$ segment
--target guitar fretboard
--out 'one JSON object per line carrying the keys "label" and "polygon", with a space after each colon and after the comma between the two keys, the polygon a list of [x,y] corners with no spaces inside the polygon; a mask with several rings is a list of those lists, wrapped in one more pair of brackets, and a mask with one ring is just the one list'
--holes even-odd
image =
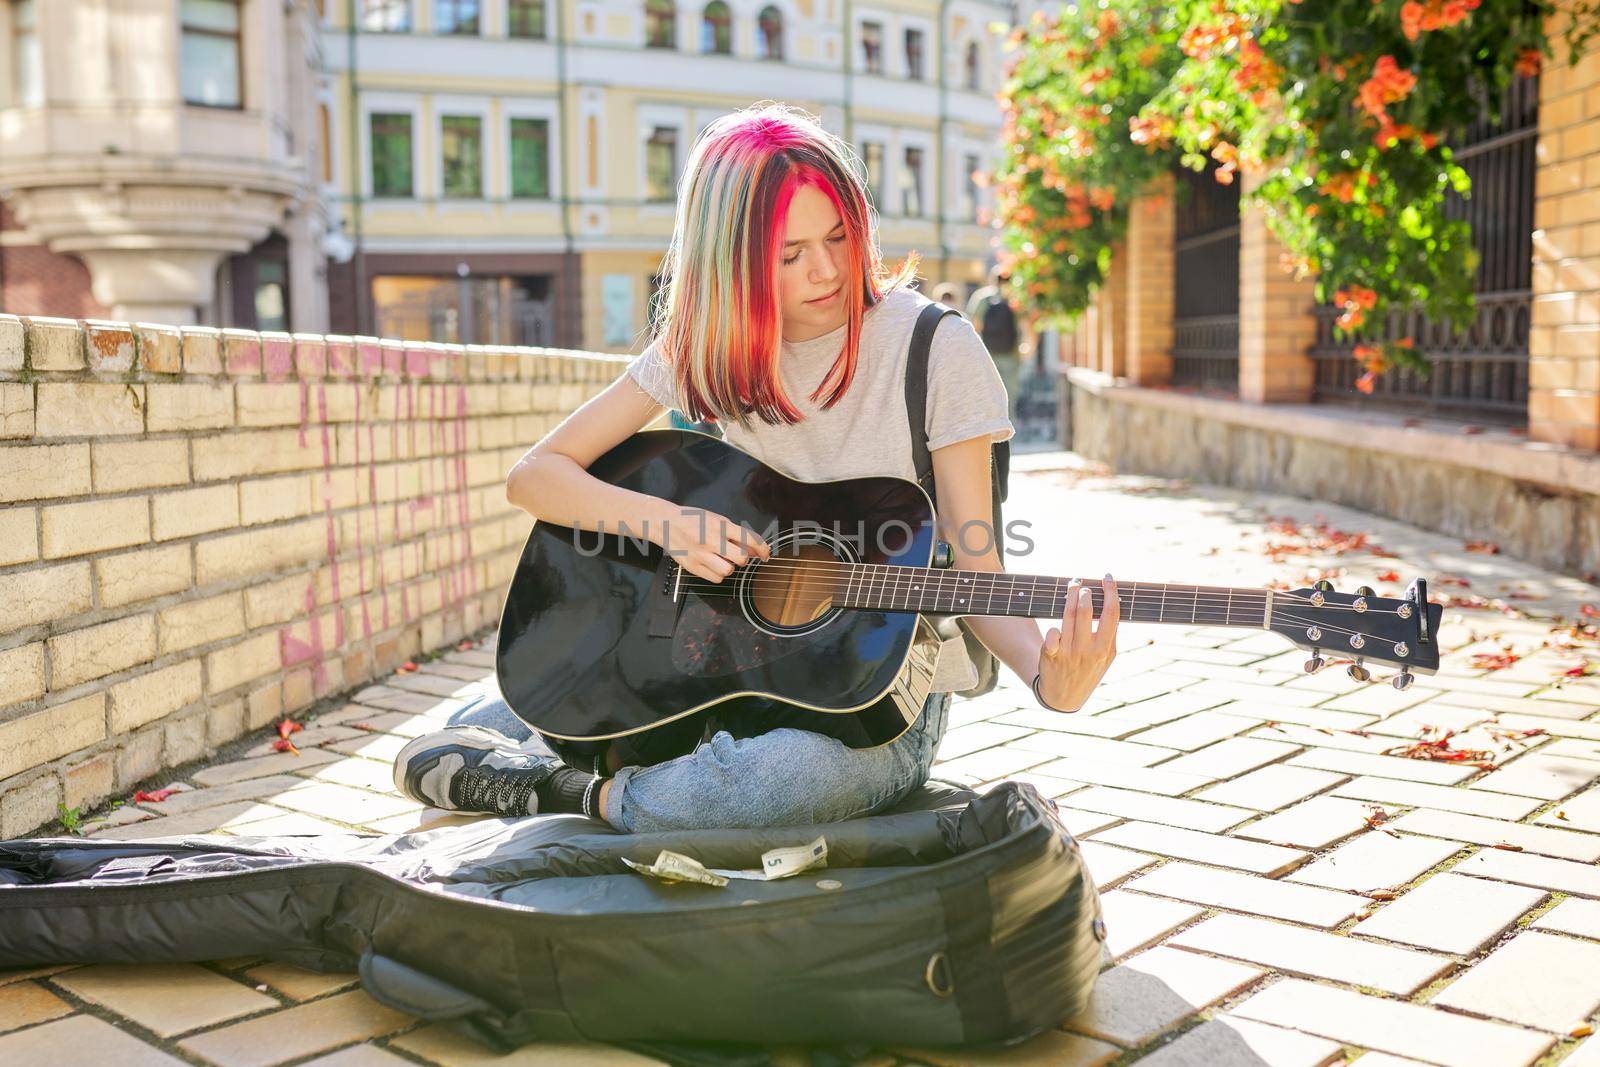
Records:
{"label": "guitar fretboard", "polygon": [[[838,588],[833,599],[841,606],[869,610],[947,614],[1058,618],[1064,613],[1070,578],[980,571],[861,564],[843,566],[832,578]],[[1120,617],[1126,621],[1265,628],[1270,620],[1272,592],[1264,589],[1142,582],[1118,582]],[[1104,611],[1105,592],[1100,579],[1082,579],[1082,586],[1091,592],[1096,618]]]}

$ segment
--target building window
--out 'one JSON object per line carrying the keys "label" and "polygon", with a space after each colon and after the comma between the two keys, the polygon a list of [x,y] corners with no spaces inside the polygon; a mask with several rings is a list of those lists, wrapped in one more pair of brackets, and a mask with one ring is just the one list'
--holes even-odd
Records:
{"label": "building window", "polygon": [[229,108],[242,107],[240,17],[238,0],[182,0],[181,76],[184,102],[194,105]]}
{"label": "building window", "polygon": [[479,0],[435,0],[434,15],[434,31],[440,34],[451,35],[479,35]]}
{"label": "building window", "polygon": [[761,10],[757,20],[757,50],[759,58],[771,60],[783,60],[783,17],[781,11],[775,6],[769,5]]}
{"label": "building window", "polygon": [[922,148],[907,146],[904,151],[904,179],[901,184],[901,215],[908,217],[922,216],[923,212],[922,182],[924,153]]}
{"label": "building window", "polygon": [[675,31],[676,13],[674,0],[646,0],[645,18],[646,22],[645,46],[651,48],[676,49]]}
{"label": "building window", "polygon": [[701,52],[709,54],[731,54],[732,50],[731,38],[732,24],[730,9],[724,0],[713,0],[704,7],[701,29]]}
{"label": "building window", "polygon": [[970,42],[967,47],[965,54],[964,83],[965,88],[970,91],[981,91],[981,56],[979,44],[975,42]]}
{"label": "building window", "polygon": [[482,175],[482,119],[478,116],[445,115],[441,117],[441,146],[443,169],[442,193],[445,198],[462,199],[481,198],[483,194]]}
{"label": "building window", "polygon": [[361,0],[360,29],[371,32],[410,32],[410,0]]}
{"label": "building window", "polygon": [[42,105],[44,97],[44,79],[38,27],[38,5],[35,0],[13,0],[11,12],[11,22],[13,41],[12,59],[13,99],[18,106],[29,107]]}
{"label": "building window", "polygon": [[861,25],[861,37],[863,68],[867,74],[883,74],[882,38],[883,34],[883,24],[873,21],[864,21]]}
{"label": "building window", "polygon": [[546,38],[545,5],[544,0],[508,0],[508,36],[515,38],[525,38],[542,39]]}
{"label": "building window", "polygon": [[549,132],[549,120],[540,118],[512,118],[510,126],[511,158],[511,196],[518,199],[550,199]]}
{"label": "building window", "polygon": [[372,165],[372,189],[374,197],[397,197],[408,198],[414,196],[413,167],[413,146],[412,116],[408,114],[373,113],[369,118]]}
{"label": "building window", "polygon": [[669,201],[674,197],[677,168],[677,130],[672,127],[654,127],[646,145],[646,199],[650,201]]}
{"label": "building window", "polygon": [[868,189],[874,205],[881,211],[883,206],[884,152],[884,144],[876,142],[863,142],[863,151]]}
{"label": "building window", "polygon": [[913,29],[907,28],[904,33],[905,52],[907,65],[908,77],[913,80],[924,80],[924,32],[919,29]]}
{"label": "building window", "polygon": [[974,154],[968,154],[963,157],[964,172],[962,211],[967,220],[976,220],[979,192],[976,175],[980,167],[980,157]]}

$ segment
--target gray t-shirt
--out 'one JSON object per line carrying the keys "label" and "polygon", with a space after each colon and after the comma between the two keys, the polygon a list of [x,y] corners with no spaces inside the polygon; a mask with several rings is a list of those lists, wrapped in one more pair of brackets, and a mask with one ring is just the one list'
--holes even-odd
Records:
{"label": "gray t-shirt", "polygon": [[[727,442],[796,480],[820,481],[877,475],[891,475],[916,480],[905,402],[905,371],[911,335],[917,316],[931,300],[913,289],[897,289],[864,313],[856,372],[847,390],[830,410],[809,398],[841,352],[848,326],[804,342],[782,342],[779,371],[785,392],[804,417],[799,423],[770,425],[751,415],[747,429],[731,419],[719,423]],[[996,366],[972,324],[963,318],[945,317],[931,341],[925,427],[929,451],[978,436],[1002,442],[1014,435],[1005,388]],[[673,377],[653,342],[626,367],[639,386],[666,407],[683,410],[674,392]]]}
{"label": "gray t-shirt", "polygon": [[[917,316],[931,300],[915,290],[901,288],[864,312],[856,373],[840,401],[826,411],[810,397],[842,350],[848,325],[809,341],[782,343],[778,369],[786,394],[804,416],[799,423],[768,425],[752,415],[747,429],[731,419],[719,423],[726,441],[795,480],[820,481],[879,475],[916,480],[905,400],[905,370],[911,336]],[[925,426],[929,451],[977,436],[1003,442],[1014,435],[1004,382],[978,334],[967,319],[947,316],[939,325],[931,341]],[[682,410],[670,371],[653,342],[626,367],[638,385],[665,407]],[[934,677],[934,692],[969,687],[973,667],[959,638],[951,638],[941,651]]]}

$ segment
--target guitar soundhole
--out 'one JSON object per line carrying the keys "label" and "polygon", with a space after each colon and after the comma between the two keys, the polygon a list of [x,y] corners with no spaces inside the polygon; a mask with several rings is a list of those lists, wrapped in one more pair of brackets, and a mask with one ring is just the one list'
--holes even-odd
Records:
{"label": "guitar soundhole", "polygon": [[742,599],[753,623],[772,632],[790,634],[807,631],[825,624],[835,611],[844,591],[847,572],[845,564],[852,561],[848,546],[812,532],[802,535],[789,535],[778,538],[773,544],[770,558],[748,570],[744,579]]}

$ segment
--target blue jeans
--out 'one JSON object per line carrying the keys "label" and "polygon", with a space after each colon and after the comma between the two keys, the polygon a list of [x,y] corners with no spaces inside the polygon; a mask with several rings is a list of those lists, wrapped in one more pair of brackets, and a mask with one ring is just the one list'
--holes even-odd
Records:
{"label": "blue jeans", "polygon": [[[603,815],[613,827],[631,834],[687,829],[805,825],[850,819],[893,806],[927,780],[945,726],[952,693],[931,693],[914,725],[892,743],[869,749],[856,749],[821,733],[785,727],[741,739],[721,730],[687,754],[649,766],[626,766],[614,772]],[[452,714],[449,724],[470,724],[495,730],[530,752],[554,754],[495,691]]]}

